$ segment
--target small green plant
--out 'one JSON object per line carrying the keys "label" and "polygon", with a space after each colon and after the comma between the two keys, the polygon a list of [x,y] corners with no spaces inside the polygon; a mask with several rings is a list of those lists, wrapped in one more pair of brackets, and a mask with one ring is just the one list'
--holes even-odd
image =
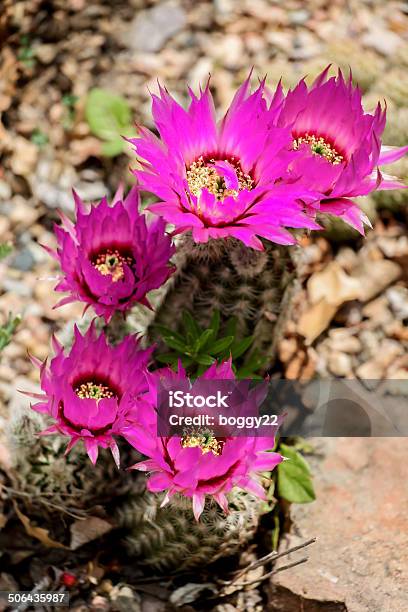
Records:
{"label": "small green plant", "polygon": [[43,132],[39,129],[35,129],[32,133],[30,138],[31,142],[40,148],[47,144],[48,140],[48,136]]}
{"label": "small green plant", "polygon": [[92,133],[103,141],[102,150],[103,155],[110,157],[116,156],[123,152],[125,145],[124,136],[130,137],[135,135],[135,130],[132,124],[132,118],[130,106],[126,100],[122,97],[100,88],[94,88],[89,92],[86,103],[85,112],[86,119]]}
{"label": "small green plant", "polygon": [[278,444],[278,452],[284,456],[286,460],[281,463],[277,466],[277,490],[279,497],[293,503],[308,503],[314,501],[316,497],[314,490],[311,473],[309,465],[295,446],[289,446],[281,442]]}
{"label": "small green plant", "polygon": [[18,53],[17,58],[24,66],[30,69],[34,67],[36,62],[34,50],[33,50],[29,36],[23,35],[20,39],[20,45]]}
{"label": "small green plant", "polygon": [[156,360],[176,368],[180,359],[190,376],[199,376],[210,366],[216,362],[220,363],[232,357],[233,363],[233,370],[238,378],[261,378],[255,374],[264,365],[264,359],[255,353],[243,364],[243,358],[253,342],[253,337],[249,336],[241,339],[236,339],[236,321],[234,317],[228,321],[225,327],[224,335],[219,336],[220,322],[220,313],[217,309],[213,314],[208,329],[202,329],[188,311],[183,312],[183,333],[176,332],[164,326],[159,325],[155,327],[165,343],[172,351],[156,355]]}
{"label": "small green plant", "polygon": [[10,255],[12,251],[12,247],[11,244],[7,243],[0,243],[0,260],[4,259]]}
{"label": "small green plant", "polygon": [[2,351],[11,341],[12,336],[17,328],[21,321],[21,315],[13,316],[9,314],[5,324],[2,326],[0,326],[0,351]]}
{"label": "small green plant", "polygon": [[75,106],[79,98],[73,94],[66,94],[62,96],[61,102],[65,108],[65,113],[62,122],[63,128],[66,130],[70,130],[74,124],[75,116]]}

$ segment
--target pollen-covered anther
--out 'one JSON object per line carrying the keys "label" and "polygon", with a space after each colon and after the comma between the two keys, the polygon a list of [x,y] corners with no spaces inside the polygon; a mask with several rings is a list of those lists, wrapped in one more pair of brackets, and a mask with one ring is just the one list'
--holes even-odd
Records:
{"label": "pollen-covered anther", "polygon": [[109,399],[117,396],[112,389],[108,385],[91,381],[86,382],[82,383],[77,387],[75,388],[75,392],[80,399],[92,399],[96,400],[105,399]]}
{"label": "pollen-covered anther", "polygon": [[107,250],[97,255],[94,259],[93,264],[98,271],[103,275],[112,275],[112,281],[116,282],[124,278],[124,264],[130,265],[134,262],[131,257],[122,255],[117,249],[107,249]]}
{"label": "pollen-covered anther", "polygon": [[187,181],[191,193],[199,198],[202,189],[206,189],[221,201],[228,196],[236,197],[241,190],[251,190],[254,182],[250,175],[244,173],[239,163],[233,158],[224,161],[228,162],[235,170],[238,182],[238,189],[228,189],[224,178],[213,165],[217,161],[214,159],[210,159],[206,162],[202,156],[193,162],[186,171]]}
{"label": "pollen-covered anther", "polygon": [[201,432],[199,431],[193,431],[190,433],[186,432],[183,436],[181,440],[181,446],[184,448],[192,448],[199,447],[203,454],[210,452],[217,456],[221,455],[222,451],[223,443],[217,440],[211,431],[206,431]]}
{"label": "pollen-covered anther", "polygon": [[306,134],[293,140],[293,149],[298,150],[301,144],[305,143],[309,145],[312,153],[325,157],[331,164],[336,165],[342,163],[344,160],[343,156],[330,144],[322,137],[320,137],[313,135]]}

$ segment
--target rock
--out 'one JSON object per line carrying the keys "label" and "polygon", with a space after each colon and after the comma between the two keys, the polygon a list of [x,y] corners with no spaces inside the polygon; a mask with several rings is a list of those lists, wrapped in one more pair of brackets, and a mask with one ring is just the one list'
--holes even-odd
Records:
{"label": "rock", "polygon": [[401,38],[395,33],[380,25],[376,25],[370,29],[367,33],[363,35],[361,41],[364,46],[373,49],[382,55],[386,56],[386,57],[394,55],[401,44]]}
{"label": "rock", "polygon": [[378,380],[382,378],[384,374],[384,367],[379,363],[373,359],[364,363],[356,369],[356,373],[358,377],[362,380],[366,380],[371,381]]}
{"label": "rock", "polygon": [[34,207],[33,203],[29,202],[20,196],[15,196],[12,201],[10,211],[9,220],[12,226],[22,228],[27,228],[31,226],[37,219],[39,215],[39,211]]}
{"label": "rock", "polygon": [[37,146],[28,140],[22,137],[18,137],[14,139],[13,148],[13,153],[10,159],[10,166],[15,175],[20,175],[25,177],[32,173],[37,163],[39,152],[39,150]]}
{"label": "rock", "polygon": [[396,316],[401,320],[408,319],[408,287],[396,286],[395,287],[391,287],[387,290],[386,295],[393,311]]}
{"label": "rock", "polygon": [[373,320],[375,324],[379,325],[391,320],[393,318],[391,313],[388,307],[388,301],[385,295],[380,295],[379,297],[369,302],[363,307],[362,312],[363,316],[369,318]]}
{"label": "rock", "polygon": [[186,23],[186,15],[183,9],[179,5],[172,2],[164,2],[146,11],[140,12],[131,23],[129,29],[123,36],[123,42],[134,50],[153,53],[157,52],[163,47],[167,40],[182,30]]}
{"label": "rock", "polygon": [[24,272],[32,269],[35,263],[35,260],[31,252],[28,248],[24,248],[24,249],[17,253],[10,261],[10,266],[16,269]]}
{"label": "rock", "polygon": [[355,276],[361,284],[361,294],[360,299],[365,302],[370,300],[380,293],[401,276],[402,270],[398,264],[390,260],[380,260],[376,261],[365,261],[363,265]]}
{"label": "rock", "polygon": [[340,351],[340,352],[353,354],[361,351],[361,343],[358,337],[352,334],[353,332],[348,329],[344,328],[338,329],[333,329],[329,331],[330,345],[329,345],[332,350]]}
{"label": "rock", "polygon": [[314,537],[318,540],[302,555],[301,551],[283,559],[279,563],[283,565],[307,555],[310,560],[296,568],[276,574],[271,581],[267,611],[272,612],[371,612],[405,612],[408,608],[408,489],[400,484],[406,481],[406,464],[408,460],[408,448],[403,438],[394,438],[391,443],[387,438],[327,438],[317,443],[325,458],[313,461],[314,484],[318,498],[313,504],[291,506],[291,518],[294,524],[293,532],[280,543],[280,551]]}
{"label": "rock", "polygon": [[328,365],[331,372],[336,376],[347,376],[351,374],[352,368],[352,364],[351,357],[344,353],[337,352],[333,352],[330,356]]}

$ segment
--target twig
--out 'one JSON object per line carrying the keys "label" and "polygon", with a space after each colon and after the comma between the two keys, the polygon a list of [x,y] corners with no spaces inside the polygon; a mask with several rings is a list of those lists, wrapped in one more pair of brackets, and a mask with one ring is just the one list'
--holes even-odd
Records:
{"label": "twig", "polygon": [[304,557],[304,558],[273,570],[259,577],[252,580],[240,583],[234,583],[234,586],[239,588],[258,583],[262,582],[267,579],[273,575],[277,574],[277,573],[294,567],[304,563],[308,561],[308,557]]}
{"label": "twig", "polygon": [[12,496],[18,496],[28,498],[32,501],[34,499],[43,505],[60,511],[70,516],[75,519],[80,520],[84,520],[86,517],[86,512],[74,511],[58,504],[56,504],[45,499],[40,496],[36,496],[25,492],[18,491],[12,488],[2,484],[1,487],[3,489]]}
{"label": "twig", "polygon": [[230,581],[222,581],[226,585],[231,585],[235,583],[242,576],[248,572],[266,564],[271,561],[274,561],[280,558],[302,549],[316,542],[316,538],[312,538],[299,545],[294,546],[280,553],[273,551],[267,555],[261,558],[256,560],[243,569]]}

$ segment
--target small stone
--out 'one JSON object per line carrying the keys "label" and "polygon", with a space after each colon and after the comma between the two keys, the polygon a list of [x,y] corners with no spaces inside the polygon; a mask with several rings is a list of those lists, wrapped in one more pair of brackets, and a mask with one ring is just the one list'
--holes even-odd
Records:
{"label": "small stone", "polygon": [[363,380],[374,381],[379,381],[379,379],[383,378],[384,372],[384,367],[375,360],[374,359],[366,362],[357,368],[356,373],[359,378]]}
{"label": "small stone", "polygon": [[34,267],[35,261],[33,256],[29,249],[25,248],[19,252],[12,258],[10,262],[10,266],[18,270],[25,272],[30,270]]}
{"label": "small stone", "polygon": [[186,23],[186,15],[183,9],[179,5],[172,2],[163,2],[148,10],[139,13],[132,22],[128,30],[123,37],[125,43],[131,48],[135,50],[153,53],[157,52],[163,47],[167,40],[182,30]]}
{"label": "small stone", "polygon": [[360,299],[365,302],[369,301],[398,279],[401,275],[402,271],[401,267],[393,261],[380,259],[382,260],[366,262],[359,271],[358,275],[354,276],[361,282],[361,295]]}
{"label": "small stone", "polygon": [[351,374],[352,368],[352,364],[351,357],[344,353],[337,352],[333,352],[330,356],[328,365],[331,372],[336,376],[347,376]]}
{"label": "small stone", "polygon": [[2,180],[0,180],[0,200],[8,200],[10,199],[12,195],[12,191],[10,186],[6,181]]}
{"label": "small stone", "polygon": [[27,228],[31,226],[37,219],[39,215],[39,211],[31,204],[21,196],[15,196],[12,201],[12,204],[9,217],[9,222],[10,220],[12,226],[17,226],[23,228]]}
{"label": "small stone", "polygon": [[361,351],[362,346],[359,338],[351,334],[350,330],[342,328],[338,329],[333,329],[329,331],[330,345],[329,343],[330,349],[338,351],[342,353],[347,353],[351,354],[358,353]]}
{"label": "small stone", "polygon": [[369,302],[363,307],[362,312],[363,316],[372,319],[377,324],[381,324],[386,322],[392,319],[392,315],[388,307],[388,301],[384,295],[382,295],[377,298]]}
{"label": "small stone", "polygon": [[386,57],[395,55],[397,49],[401,44],[402,40],[397,34],[379,24],[371,28],[370,31],[363,35],[361,39],[362,44],[367,47],[373,49],[382,55],[386,56]]}
{"label": "small stone", "polygon": [[26,176],[32,173],[36,166],[39,154],[39,150],[36,145],[22,137],[18,137],[14,139],[13,148],[13,153],[10,159],[10,166],[15,175]]}
{"label": "small stone", "polygon": [[291,11],[289,14],[289,20],[291,25],[303,25],[310,17],[310,12],[306,9],[298,9],[300,10]]}
{"label": "small stone", "polygon": [[391,287],[387,290],[386,295],[393,311],[398,318],[398,319],[403,320],[408,318],[408,287],[396,286],[395,287]]}

